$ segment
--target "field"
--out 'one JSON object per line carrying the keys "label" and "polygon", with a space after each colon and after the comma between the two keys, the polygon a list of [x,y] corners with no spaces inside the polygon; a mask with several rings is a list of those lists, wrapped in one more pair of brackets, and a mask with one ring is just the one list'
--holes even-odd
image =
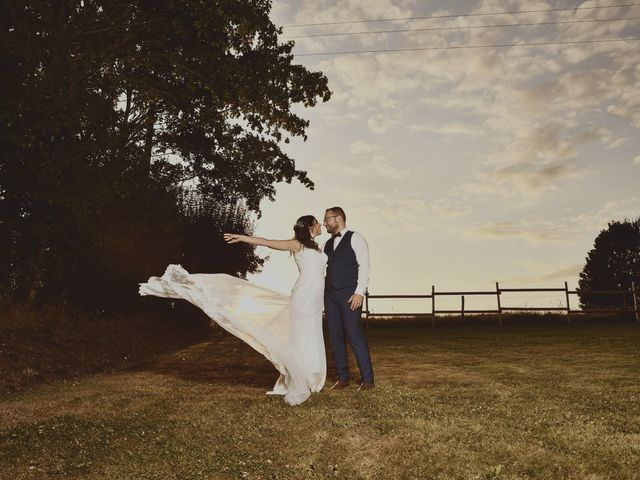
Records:
{"label": "field", "polygon": [[238,340],[220,331],[141,359],[132,365],[119,365],[100,373],[76,374],[66,381],[54,380],[4,392],[0,398],[0,478],[5,479],[79,478],[84,479],[194,479],[271,478],[422,479],[640,479],[640,329],[635,323],[554,325],[518,324],[428,328],[412,325],[395,328],[374,327],[368,332],[378,388],[360,393],[353,387],[344,391],[315,393],[302,407],[288,407],[280,398],[263,395],[278,376],[269,363]]}

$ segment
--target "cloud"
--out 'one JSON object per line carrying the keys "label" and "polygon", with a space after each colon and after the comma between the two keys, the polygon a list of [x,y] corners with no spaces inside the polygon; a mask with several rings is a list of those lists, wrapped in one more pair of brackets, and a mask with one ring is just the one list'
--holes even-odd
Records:
{"label": "cloud", "polygon": [[399,168],[390,162],[388,154],[380,145],[357,140],[350,145],[349,149],[350,157],[339,163],[325,160],[318,166],[321,171],[331,170],[331,171],[346,175],[360,177],[370,176],[396,180],[402,179],[410,175],[410,170],[406,168]]}
{"label": "cloud", "polygon": [[383,111],[394,110],[397,104],[395,100],[402,98],[405,94],[419,89],[422,85],[414,73],[418,65],[416,61],[402,61],[389,55],[374,56],[370,55],[340,55],[323,60],[317,67],[330,78],[330,88],[338,95],[342,95],[342,103],[351,108],[362,109],[366,111]]}
{"label": "cloud", "polygon": [[599,231],[606,228],[608,223],[612,221],[637,218],[640,213],[640,197],[631,197],[630,198],[611,200],[595,211],[582,213],[575,215],[567,214],[562,218],[550,218],[546,216],[534,216],[512,220],[499,220],[473,224],[462,228],[462,233],[471,240],[492,239],[496,240],[507,239],[523,239],[532,244],[573,244],[586,237],[595,237]]}
{"label": "cloud", "polygon": [[554,222],[537,219],[517,220],[512,220],[492,221],[481,224],[475,224],[464,228],[463,232],[468,239],[493,239],[522,238],[533,244],[544,243],[562,243],[570,239],[570,233]]}
{"label": "cloud", "polygon": [[367,120],[367,125],[373,133],[385,133],[393,127],[401,123],[397,116],[398,115],[377,114]]}
{"label": "cloud", "polygon": [[425,222],[430,216],[430,207],[420,192],[402,192],[398,191],[384,192],[378,192],[356,189],[351,189],[347,191],[339,191],[335,193],[341,198],[341,202],[351,208],[356,209],[363,218],[377,218],[376,224],[380,226],[385,234],[395,236],[423,231]]}
{"label": "cloud", "polygon": [[501,167],[491,172],[478,174],[475,182],[462,185],[463,191],[474,193],[491,194],[507,197],[519,196],[538,197],[543,193],[553,190],[559,190],[555,183],[560,179],[571,176],[578,177],[580,173],[575,164],[566,164],[556,163],[545,165],[537,165],[533,163],[518,163]]}
{"label": "cloud", "polygon": [[585,174],[584,169],[577,161],[577,146],[593,139],[603,133],[591,130],[576,132],[568,138],[563,138],[563,128],[549,125],[537,126],[533,125],[521,136],[514,137],[498,151],[494,150],[484,157],[484,170],[476,172],[475,179],[460,186],[459,191],[469,194],[491,194],[507,197],[517,196],[537,197],[546,192],[559,189],[556,184],[560,181],[572,178],[579,178]]}
{"label": "cloud", "polygon": [[466,206],[461,204],[461,202],[454,202],[447,198],[442,198],[437,200],[430,205],[431,210],[439,216],[443,218],[451,218],[463,216],[472,210]]}
{"label": "cloud", "polygon": [[[460,183],[449,190],[448,204],[433,202],[428,211],[442,218],[460,216],[469,211],[452,201],[459,199],[464,206],[491,196],[509,199],[511,207],[539,205],[564,187],[580,188],[577,182],[587,183],[603,166],[595,163],[596,153],[630,146],[640,127],[640,53],[637,42],[612,43],[509,48],[469,49],[303,58],[327,75],[334,95],[327,111],[316,121],[322,125],[364,125],[380,149],[354,143],[350,149],[351,159],[340,168],[346,175],[412,181],[411,171],[420,170],[391,160],[399,157],[388,138],[403,131],[429,134],[430,147],[451,149],[452,140],[468,147],[466,170],[459,173]],[[579,23],[540,27],[426,31],[341,37],[318,37],[314,46],[325,50],[352,50],[376,48],[543,42],[623,37],[638,23],[621,22]],[[353,18],[387,18],[429,14],[502,12],[554,8],[552,1],[480,0],[465,12],[457,9],[430,10],[423,2],[382,0],[365,3],[355,1],[305,0],[296,5],[294,23],[337,21]],[[558,235],[545,231],[545,225],[533,220],[527,223],[485,225],[476,232],[503,238],[516,235],[534,242],[554,242]],[[631,8],[528,13],[527,20],[533,22],[621,17],[636,12]],[[486,17],[459,17],[439,20],[437,26],[477,26],[487,24]],[[398,23],[332,26],[330,30],[350,31],[399,27]],[[492,18],[490,23],[520,23],[524,16],[513,14]],[[404,27],[416,29],[428,23],[412,21]],[[416,148],[423,146],[420,135],[414,135]],[[579,6],[598,6],[593,2],[583,2]],[[637,156],[631,163],[638,166]]]}
{"label": "cloud", "polygon": [[[584,262],[575,261],[570,263],[561,259],[543,258],[524,258],[515,259],[512,264],[514,274],[509,277],[503,279],[502,287],[520,285],[524,287],[531,287],[537,285],[551,287],[562,287],[561,281],[568,281],[570,289],[575,283],[579,274],[582,270]],[[566,301],[563,293],[533,293],[530,295],[542,297],[546,299],[545,305],[552,305],[553,298],[560,302],[558,306],[566,306]]]}
{"label": "cloud", "polygon": [[633,196],[621,199],[616,199],[605,202],[601,208],[592,212],[584,212],[572,217],[570,221],[575,225],[581,226],[584,231],[598,233],[600,229],[605,229],[610,221],[616,220],[621,221],[627,219],[634,219],[640,217],[640,197]]}
{"label": "cloud", "polygon": [[571,264],[563,267],[552,271],[539,277],[540,280],[563,280],[569,278],[573,278],[577,277],[579,273],[583,270],[584,264]]}
{"label": "cloud", "polygon": [[390,165],[386,156],[377,155],[373,157],[371,163],[365,166],[370,172],[379,176],[394,179],[400,179],[406,177],[410,174],[410,170],[406,169],[400,170]]}
{"label": "cloud", "polygon": [[604,148],[606,150],[612,150],[623,147],[630,144],[634,139],[629,136],[623,136],[616,139],[611,138]]}
{"label": "cloud", "polygon": [[456,136],[460,135],[462,136],[477,137],[482,135],[481,130],[474,125],[460,121],[456,121],[440,125],[416,124],[409,125],[409,130],[415,132],[425,132],[445,136]]}
{"label": "cloud", "polygon": [[379,145],[365,142],[361,140],[356,140],[351,144],[349,148],[349,152],[353,155],[370,155],[382,152],[382,149]]}
{"label": "cloud", "polygon": [[375,155],[369,163],[351,164],[337,164],[332,167],[334,171],[344,174],[356,176],[376,176],[384,178],[398,180],[406,177],[410,174],[410,170],[406,169],[398,169],[389,163],[388,158],[383,155]]}
{"label": "cloud", "polygon": [[639,155],[635,157],[634,156],[633,163],[635,165],[636,165],[640,166],[640,155]]}

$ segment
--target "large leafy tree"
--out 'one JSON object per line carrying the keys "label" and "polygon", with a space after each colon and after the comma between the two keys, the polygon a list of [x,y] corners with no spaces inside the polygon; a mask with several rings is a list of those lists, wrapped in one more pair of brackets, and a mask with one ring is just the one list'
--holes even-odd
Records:
{"label": "large leafy tree", "polygon": [[[156,0],[120,2],[94,0],[21,2],[8,0],[0,4],[0,92],[0,249],[1,284],[32,298],[47,276],[73,276],[81,286],[89,269],[139,266],[129,276],[147,275],[157,264],[150,252],[163,259],[179,247],[176,216],[182,213],[176,201],[186,181],[204,198],[234,205],[240,199],[258,215],[260,200],[274,197],[276,182],[297,180],[312,189],[313,183],[280,146],[294,136],[304,137],[308,122],[291,111],[294,103],[309,107],[330,97],[326,77],[293,62],[292,43],[278,42],[279,29],[269,20],[270,0]],[[259,262],[249,261],[246,268],[257,268]]]}
{"label": "large leafy tree", "polygon": [[[120,158],[122,171],[132,169],[131,156],[141,156],[137,165],[148,175],[152,160],[169,159],[161,153],[174,154],[185,162],[181,166],[182,179],[197,178],[203,190],[225,200],[237,195],[246,199],[251,209],[258,210],[261,198],[274,196],[274,183],[296,179],[312,188],[312,183],[278,144],[292,136],[304,136],[308,122],[291,111],[292,104],[315,105],[318,99],[329,100],[330,94],[325,76],[293,63],[292,42],[278,42],[279,29],[269,20],[270,0],[222,0],[208,1],[158,0],[119,2],[84,0],[80,1],[3,2],[3,57],[5,62],[2,85],[7,108],[2,111],[14,147],[33,151],[38,144],[43,148],[36,152],[41,162],[72,161],[77,157],[107,162]],[[58,144],[64,151],[50,150],[51,144]]]}
{"label": "large leafy tree", "polygon": [[[630,290],[632,281],[635,281],[636,288],[640,288],[640,218],[635,220],[613,221],[609,223],[607,229],[601,231],[594,241],[594,247],[588,253],[585,266],[580,274],[579,285],[580,290]],[[581,307],[586,309],[591,308],[621,306],[625,303],[621,295],[594,294],[580,293]],[[627,306],[632,305],[632,299],[628,295]]]}

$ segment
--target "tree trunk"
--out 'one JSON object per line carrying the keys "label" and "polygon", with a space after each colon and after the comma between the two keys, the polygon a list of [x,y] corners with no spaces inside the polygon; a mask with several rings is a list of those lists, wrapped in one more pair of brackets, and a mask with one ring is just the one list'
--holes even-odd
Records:
{"label": "tree trunk", "polygon": [[[155,102],[151,102],[145,123],[145,138],[144,165],[145,173],[148,179],[150,177],[151,163],[153,151],[153,144],[155,129],[155,123],[157,114],[156,109]],[[146,185],[150,185],[148,181]]]}

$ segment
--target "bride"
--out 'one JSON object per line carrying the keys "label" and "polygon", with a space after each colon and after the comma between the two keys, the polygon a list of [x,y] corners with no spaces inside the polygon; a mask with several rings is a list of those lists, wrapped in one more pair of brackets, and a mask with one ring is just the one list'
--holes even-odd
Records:
{"label": "bride", "polygon": [[307,215],[299,218],[294,225],[294,238],[289,240],[273,240],[236,234],[223,234],[228,243],[242,242],[291,252],[300,272],[290,297],[226,274],[191,274],[179,265],[169,265],[162,277],[151,277],[147,283],[140,284],[140,295],[152,295],[170,298],[182,298],[201,308],[213,321],[248,344],[268,359],[281,374],[274,386],[267,394],[284,396],[285,403],[296,406],[307,400],[312,392],[318,392],[323,388],[326,377],[326,361],[322,325],[324,285],[324,272],[328,256],[321,251],[314,238],[321,233],[321,226],[315,217]]}

